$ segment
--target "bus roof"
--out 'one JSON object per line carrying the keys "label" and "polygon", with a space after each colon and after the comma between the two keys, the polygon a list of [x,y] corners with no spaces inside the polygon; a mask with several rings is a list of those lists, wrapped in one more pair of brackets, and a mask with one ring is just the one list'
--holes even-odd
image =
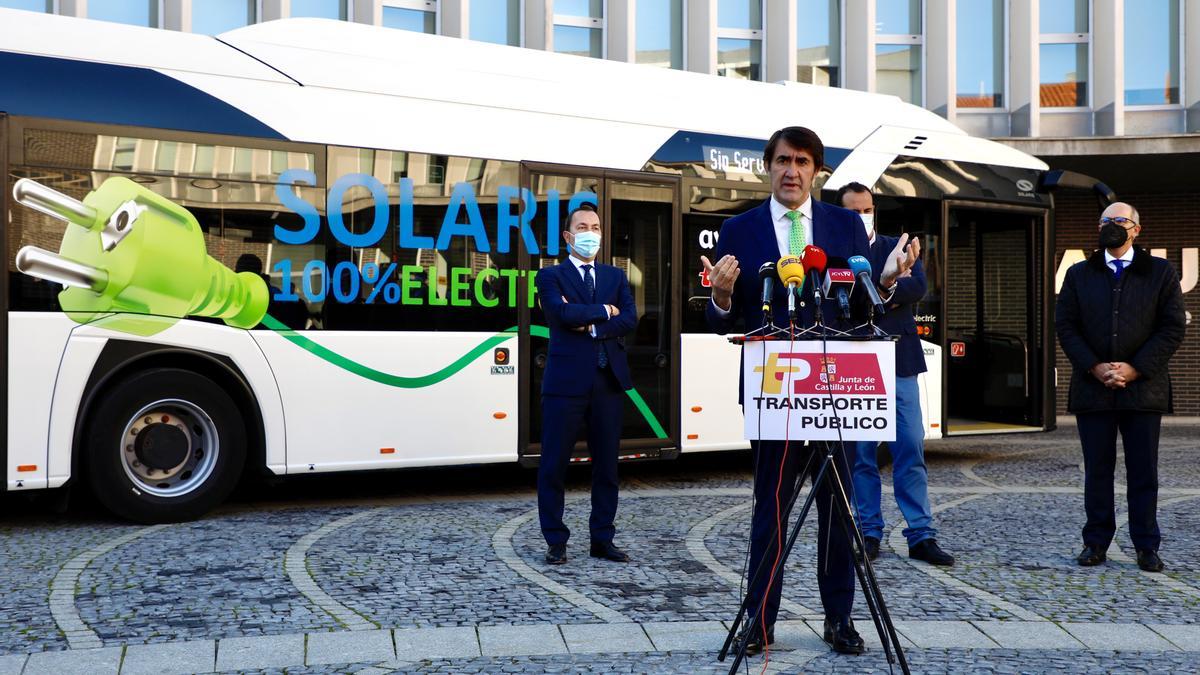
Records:
{"label": "bus roof", "polygon": [[[760,144],[779,127],[798,124],[813,128],[829,147],[1041,169],[1042,161],[996,142],[973,138],[940,116],[891,96],[802,84],[768,84],[322,19],[290,19],[256,24],[213,37],[0,8],[0,109],[9,113],[272,138],[324,144],[639,170],[678,131],[741,137]],[[904,147],[917,135],[925,137],[916,149]]]}

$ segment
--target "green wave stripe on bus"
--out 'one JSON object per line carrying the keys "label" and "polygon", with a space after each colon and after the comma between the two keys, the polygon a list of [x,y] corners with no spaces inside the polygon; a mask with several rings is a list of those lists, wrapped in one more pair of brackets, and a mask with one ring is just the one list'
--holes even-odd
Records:
{"label": "green wave stripe on bus", "polygon": [[[355,361],[327,348],[295,331],[268,314],[263,318],[262,323],[285,339],[326,361],[356,375],[385,385],[400,388],[422,388],[438,383],[456,374],[481,355],[516,336],[519,327],[513,326],[488,338],[448,365],[430,374],[414,377],[400,376],[380,371]],[[667,434],[640,394],[636,389],[628,389],[626,393],[659,439],[667,438]],[[530,327],[530,335],[549,339],[548,327],[535,325]]]}

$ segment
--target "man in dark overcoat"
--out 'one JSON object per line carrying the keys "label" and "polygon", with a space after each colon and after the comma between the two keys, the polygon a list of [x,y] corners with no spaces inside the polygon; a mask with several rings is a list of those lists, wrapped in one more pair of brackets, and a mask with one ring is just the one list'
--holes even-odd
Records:
{"label": "man in dark overcoat", "polygon": [[1156,516],[1158,484],[1157,467],[1161,415],[1173,412],[1168,362],[1184,338],[1186,323],[1179,277],[1172,265],[1134,244],[1142,228],[1137,211],[1129,204],[1117,202],[1105,208],[1099,223],[1099,249],[1087,260],[1074,264],[1067,272],[1057,301],[1055,321],[1059,342],[1072,365],[1068,410],[1075,414],[1084,458],[1086,523],[1082,532],[1084,546],[1076,561],[1084,567],[1102,564],[1116,530],[1114,499],[1114,476],[1118,430],[1123,442],[1127,476],[1129,531],[1141,570],[1161,573],[1164,564],[1158,554],[1161,538]]}

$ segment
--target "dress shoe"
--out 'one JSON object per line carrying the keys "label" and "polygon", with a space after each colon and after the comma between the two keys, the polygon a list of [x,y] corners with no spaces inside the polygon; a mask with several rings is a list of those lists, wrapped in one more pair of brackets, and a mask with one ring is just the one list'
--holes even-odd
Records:
{"label": "dress shoe", "polygon": [[936,566],[953,566],[955,561],[954,557],[940,548],[936,540],[932,538],[928,538],[917,543],[909,548],[909,557],[915,559],[923,561]]}
{"label": "dress shoe", "polygon": [[1140,569],[1144,571],[1157,573],[1163,571],[1164,567],[1163,562],[1155,550],[1137,550],[1137,563]]}
{"label": "dress shoe", "polygon": [[1077,557],[1077,563],[1081,566],[1094,566],[1102,564],[1106,561],[1106,555],[1105,551],[1095,546],[1085,544],[1084,548]]}
{"label": "dress shoe", "polygon": [[610,541],[608,542],[594,542],[591,543],[590,552],[591,557],[604,559],[615,562],[629,562],[630,559],[627,553],[620,549]]}
{"label": "dress shoe", "polygon": [[867,557],[871,560],[875,560],[879,557],[881,540],[879,538],[868,536],[863,537]]}
{"label": "dress shoe", "polygon": [[763,652],[766,646],[773,644],[775,640],[773,627],[767,629],[766,634],[766,640],[764,643],[762,628],[757,628],[752,636],[747,637],[743,635],[738,637],[733,646],[733,651],[735,652],[740,649],[741,641],[746,640],[746,647],[745,652],[746,656],[754,656]]}
{"label": "dress shoe", "polygon": [[545,556],[545,562],[552,565],[559,565],[567,563],[566,544],[563,544],[558,544],[550,545]]}
{"label": "dress shoe", "polygon": [[833,619],[827,617],[824,622],[824,629],[823,638],[835,652],[845,654],[862,654],[865,650],[864,641],[854,627],[852,620],[848,617]]}

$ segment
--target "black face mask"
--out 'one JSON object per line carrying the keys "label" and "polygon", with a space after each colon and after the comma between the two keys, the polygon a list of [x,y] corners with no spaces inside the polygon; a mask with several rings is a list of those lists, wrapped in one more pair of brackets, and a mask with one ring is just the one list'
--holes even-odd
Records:
{"label": "black face mask", "polygon": [[1099,231],[1099,244],[1101,248],[1108,249],[1113,249],[1118,248],[1124,245],[1128,238],[1128,231],[1115,223],[1109,222],[1101,227]]}

